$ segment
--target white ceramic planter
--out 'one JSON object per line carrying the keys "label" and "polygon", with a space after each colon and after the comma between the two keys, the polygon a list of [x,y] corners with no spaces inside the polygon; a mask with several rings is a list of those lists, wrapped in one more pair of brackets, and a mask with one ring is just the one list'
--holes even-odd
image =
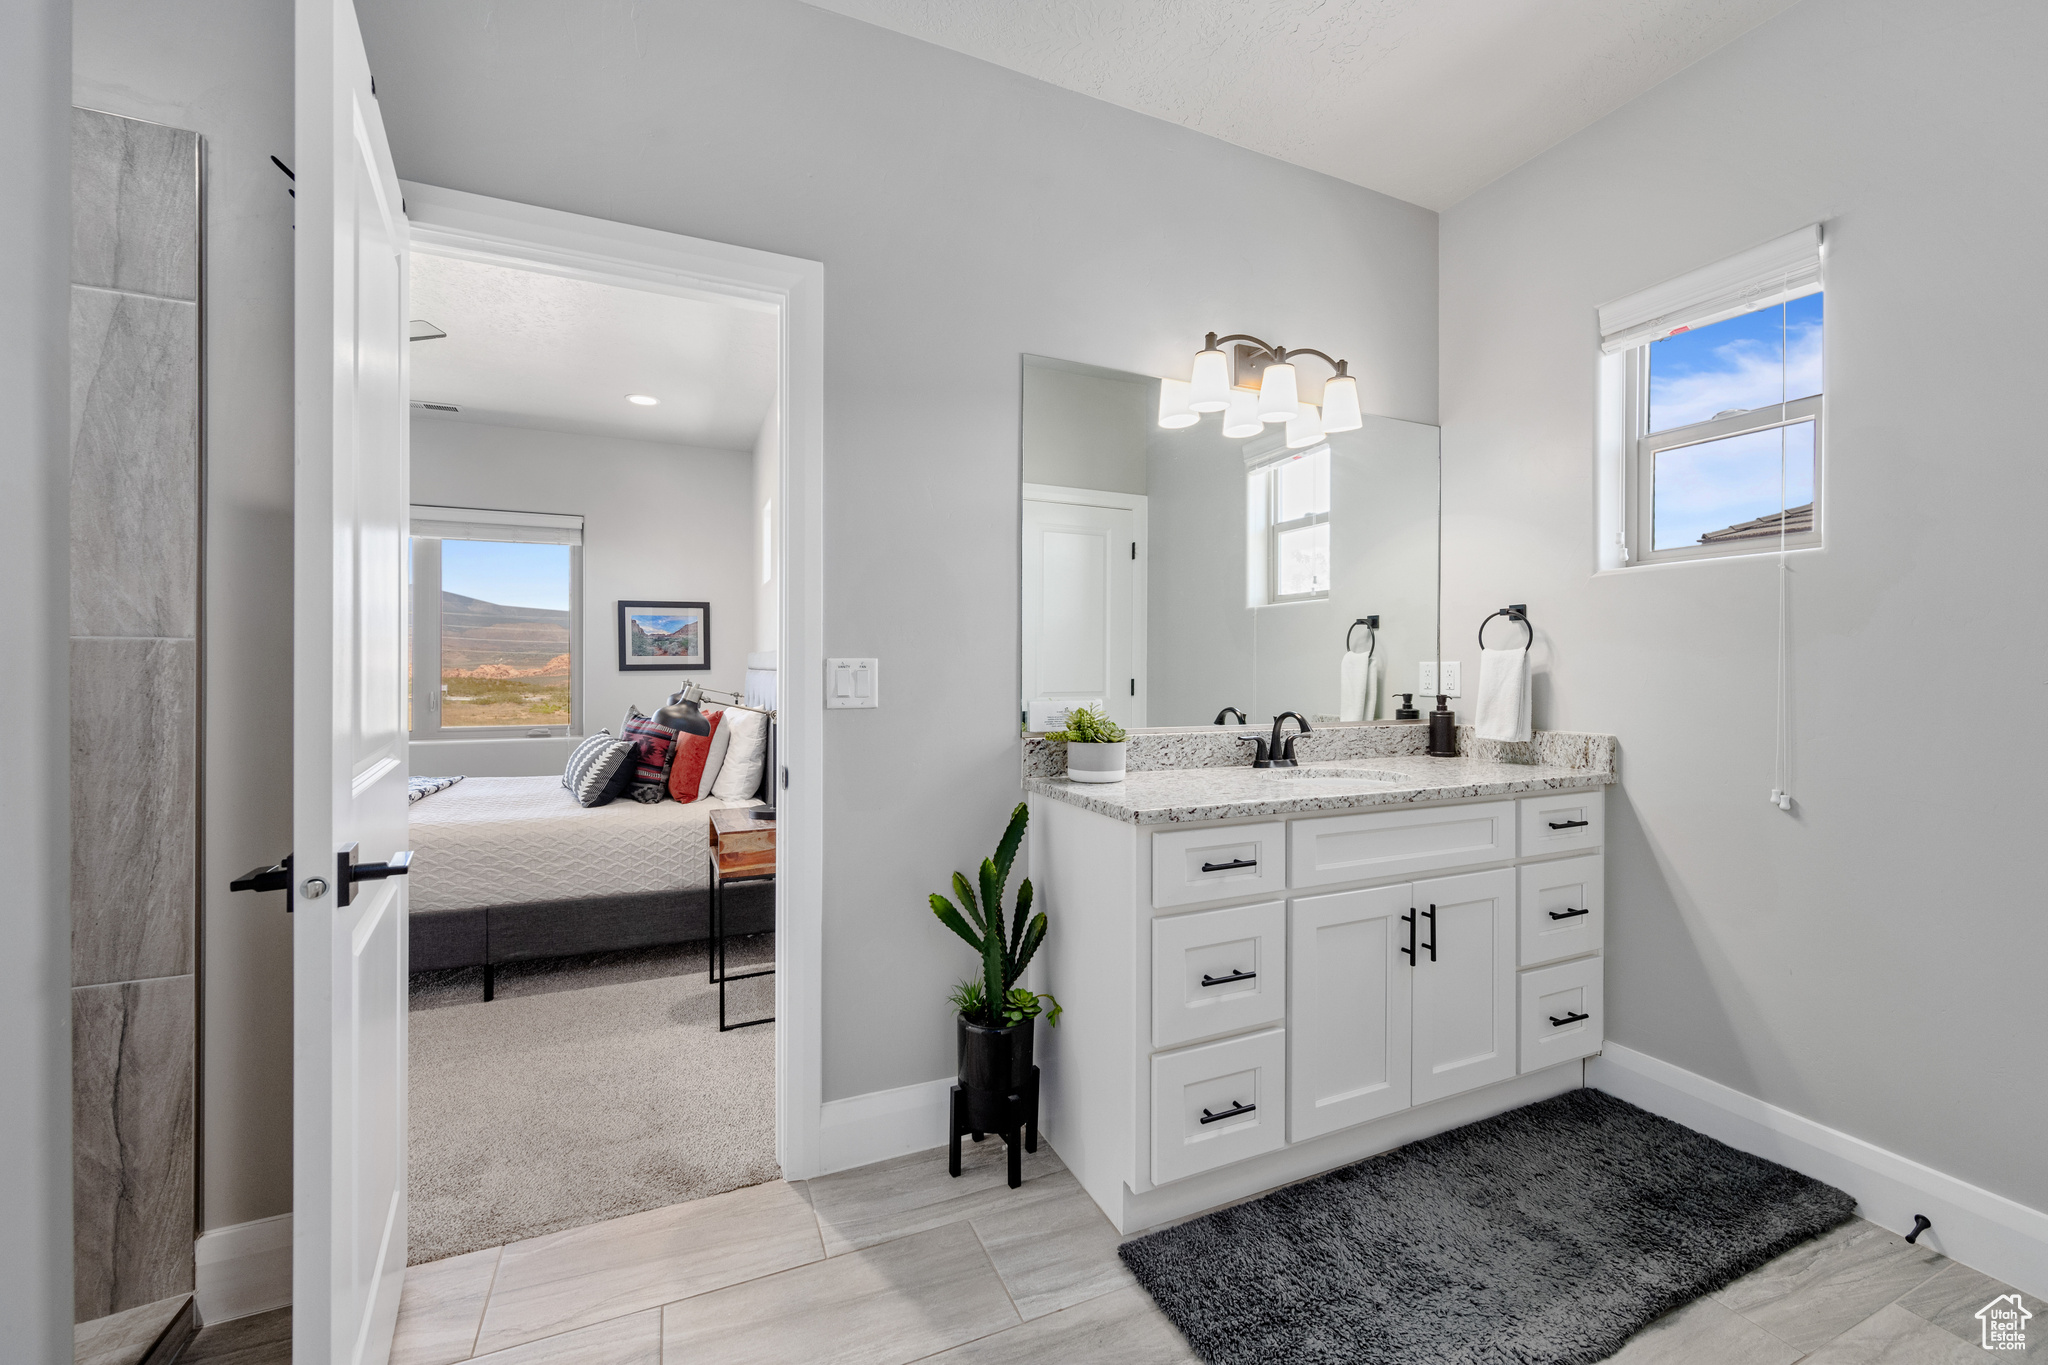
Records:
{"label": "white ceramic planter", "polygon": [[1126,742],[1104,743],[1084,743],[1069,741],[1067,745],[1067,770],[1070,779],[1079,782],[1104,783],[1122,782],[1125,778]]}

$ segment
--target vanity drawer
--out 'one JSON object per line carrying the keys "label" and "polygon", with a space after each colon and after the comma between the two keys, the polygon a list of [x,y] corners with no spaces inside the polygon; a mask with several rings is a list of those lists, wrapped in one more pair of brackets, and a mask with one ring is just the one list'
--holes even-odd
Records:
{"label": "vanity drawer", "polygon": [[1604,793],[1596,789],[1522,799],[1520,803],[1520,855],[1524,857],[1593,849],[1602,845],[1604,830]]}
{"label": "vanity drawer", "polygon": [[1278,821],[1247,825],[1157,832],[1153,837],[1153,906],[1161,908],[1283,892],[1286,886],[1284,824]]}
{"label": "vanity drawer", "polygon": [[1604,1013],[1602,999],[1602,957],[1597,956],[1521,972],[1519,981],[1520,1017],[1519,1071],[1527,1073],[1562,1062],[1592,1055],[1601,1049],[1604,1032]]}
{"label": "vanity drawer", "polygon": [[1152,960],[1153,1047],[1168,1048],[1284,1021],[1286,1008],[1285,981],[1286,910],[1283,901],[1270,902],[1153,919]]}
{"label": "vanity drawer", "polygon": [[1284,1105],[1285,1030],[1275,1029],[1153,1056],[1152,1063],[1152,1182],[1163,1184],[1283,1147],[1284,1143]]}
{"label": "vanity drawer", "polygon": [[1297,819],[1289,825],[1294,887],[1304,888],[1407,875],[1425,871],[1511,860],[1514,856],[1515,802],[1501,801],[1465,805],[1401,809],[1342,816]]}
{"label": "vanity drawer", "polygon": [[1527,968],[1601,950],[1604,936],[1604,860],[1598,853],[1549,862],[1523,865],[1519,870],[1519,965]]}

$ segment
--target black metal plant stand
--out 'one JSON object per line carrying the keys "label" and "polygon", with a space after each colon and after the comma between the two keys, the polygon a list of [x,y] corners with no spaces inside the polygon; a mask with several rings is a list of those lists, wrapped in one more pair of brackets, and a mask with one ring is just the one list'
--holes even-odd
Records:
{"label": "black metal plant stand", "polygon": [[726,960],[726,936],[723,909],[723,887],[727,883],[773,882],[775,873],[725,878],[720,875],[717,852],[715,846],[710,857],[710,923],[709,982],[718,986],[719,1006],[719,1032],[775,1022],[773,1016],[733,1023],[727,1023],[726,987],[729,982],[775,974],[775,966],[737,973],[728,972]]}
{"label": "black metal plant stand", "polygon": [[1008,1145],[1008,1186],[1014,1190],[1022,1184],[1022,1152],[1037,1152],[1040,1068],[1032,1064],[1026,1084],[1017,1092],[979,1091],[955,1084],[951,1090],[949,1153],[949,1174],[957,1178],[961,1173],[961,1138],[964,1133],[978,1143],[992,1131]]}

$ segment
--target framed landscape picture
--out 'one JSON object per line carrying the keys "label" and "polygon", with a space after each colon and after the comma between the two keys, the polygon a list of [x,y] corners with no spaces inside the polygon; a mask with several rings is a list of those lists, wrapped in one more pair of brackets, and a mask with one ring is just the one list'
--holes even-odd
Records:
{"label": "framed landscape picture", "polygon": [[704,670],[710,669],[708,602],[662,601],[618,601],[617,622],[620,670],[626,672],[651,671]]}

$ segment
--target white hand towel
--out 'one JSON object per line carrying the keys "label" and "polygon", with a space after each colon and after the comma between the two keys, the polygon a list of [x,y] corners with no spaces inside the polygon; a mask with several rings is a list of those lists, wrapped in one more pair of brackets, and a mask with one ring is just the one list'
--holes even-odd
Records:
{"label": "white hand towel", "polygon": [[1339,720],[1344,721],[1356,721],[1369,719],[1373,699],[1372,692],[1373,658],[1366,653],[1347,651],[1341,657]]}
{"label": "white hand towel", "polygon": [[1474,725],[1478,738],[1506,741],[1525,741],[1533,737],[1530,693],[1529,651],[1523,648],[1503,649],[1483,648]]}
{"label": "white hand towel", "polygon": [[1384,678],[1384,663],[1375,659],[1369,669],[1370,675],[1363,717],[1367,721],[1377,719]]}

